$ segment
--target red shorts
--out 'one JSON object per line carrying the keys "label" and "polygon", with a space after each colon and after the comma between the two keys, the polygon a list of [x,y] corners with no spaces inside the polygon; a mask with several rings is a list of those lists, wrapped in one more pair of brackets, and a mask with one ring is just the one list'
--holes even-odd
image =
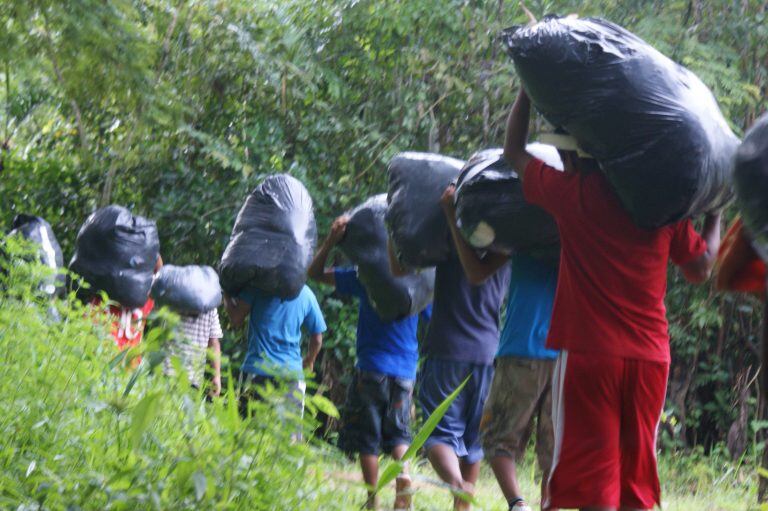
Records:
{"label": "red shorts", "polygon": [[658,362],[562,351],[557,361],[553,383],[553,417],[555,436],[553,467],[549,481],[549,501],[545,507],[568,509],[596,506],[650,509],[660,502],[660,489],[656,461],[656,434],[665,398],[669,364],[665,362]]}

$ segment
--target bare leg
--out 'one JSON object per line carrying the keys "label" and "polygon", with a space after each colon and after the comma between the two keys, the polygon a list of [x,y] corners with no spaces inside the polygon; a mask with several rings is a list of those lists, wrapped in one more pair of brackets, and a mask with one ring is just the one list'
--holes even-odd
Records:
{"label": "bare leg", "polygon": [[377,509],[377,495],[375,494],[375,490],[378,480],[378,456],[370,454],[360,454],[360,462],[364,481],[368,490],[368,499],[365,505],[366,509]]}
{"label": "bare leg", "polygon": [[[408,463],[405,462],[401,473],[396,479],[396,493],[393,507],[396,510],[407,510],[411,509],[412,494],[411,481],[408,471]],[[406,445],[396,445],[392,451],[392,457],[396,460],[401,460],[407,450],[408,446]]]}
{"label": "bare leg", "polygon": [[516,476],[516,466],[513,458],[506,456],[496,456],[490,459],[490,463],[498,483],[507,502],[521,497],[522,495]]}
{"label": "bare leg", "polygon": [[465,482],[469,482],[473,485],[475,484],[479,476],[481,466],[479,462],[471,463],[467,463],[461,460],[460,465],[460,470],[463,478]]}
{"label": "bare leg", "polygon": [[[465,481],[463,475],[463,471],[459,460],[452,448],[444,444],[434,444],[428,451],[428,458],[440,478],[452,487],[455,492],[462,492],[471,493],[474,488],[473,482]],[[468,509],[468,504],[462,498],[454,497],[454,509]],[[476,480],[477,474],[474,475]]]}

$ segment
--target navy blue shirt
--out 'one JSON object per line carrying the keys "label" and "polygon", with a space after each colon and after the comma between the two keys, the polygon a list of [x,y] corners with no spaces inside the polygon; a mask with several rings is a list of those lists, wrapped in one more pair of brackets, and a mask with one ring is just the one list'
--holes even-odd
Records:
{"label": "navy blue shirt", "polygon": [[487,365],[492,364],[498,348],[499,332],[500,308],[507,289],[510,273],[509,264],[505,265],[483,283],[476,286],[471,284],[467,279],[457,255],[453,253],[449,259],[436,267],[433,315],[425,342],[424,351],[427,356],[460,362]]}
{"label": "navy blue shirt", "polygon": [[543,261],[519,252],[512,257],[511,272],[507,302],[507,311],[497,356],[512,356],[533,359],[556,359],[558,352],[544,347],[549,328],[558,277],[558,265],[554,262]]}
{"label": "navy blue shirt", "polygon": [[[366,291],[358,279],[356,269],[336,269],[334,273],[336,289],[340,294],[356,297],[359,301],[359,313],[357,327],[357,366],[360,370],[375,372],[389,376],[411,380],[415,379],[418,356],[417,332],[419,316],[415,315],[401,319],[387,322],[381,319],[370,304]],[[427,307],[421,315],[428,321],[431,307]]]}

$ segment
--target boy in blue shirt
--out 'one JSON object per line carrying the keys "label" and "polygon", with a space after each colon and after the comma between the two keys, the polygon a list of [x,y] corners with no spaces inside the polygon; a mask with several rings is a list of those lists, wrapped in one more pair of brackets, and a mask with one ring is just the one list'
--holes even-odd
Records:
{"label": "boy in blue shirt", "polygon": [[[546,500],[546,487],[552,463],[554,436],[552,421],[551,379],[558,352],[545,348],[558,278],[558,262],[550,260],[538,259],[523,253],[512,254],[506,316],[495,361],[495,371],[489,395],[484,407],[481,427],[483,448],[511,511],[531,511],[522,496],[516,476],[516,462],[522,457],[536,421],[536,453],[542,473],[542,503]],[[451,186],[446,190],[442,201],[462,267],[469,281],[475,284],[483,282],[505,266],[511,260],[507,254],[488,252],[482,259],[462,237],[455,223],[455,187]]]}
{"label": "boy in blue shirt", "polygon": [[[233,327],[239,330],[248,315],[248,346],[240,377],[241,385],[246,389],[241,400],[241,413],[247,417],[247,404],[252,395],[248,389],[269,384],[287,386],[290,392],[287,397],[302,411],[305,390],[304,371],[311,372],[322,345],[322,334],[327,328],[315,294],[305,285],[296,298],[285,300],[251,289],[241,292],[236,300],[225,294],[224,303]],[[309,335],[309,344],[306,356],[302,359],[300,346],[303,328]]]}
{"label": "boy in blue shirt", "polygon": [[[358,298],[359,312],[357,328],[357,360],[355,373],[348,391],[340,443],[345,452],[359,454],[364,481],[369,488],[368,509],[376,509],[376,496],[372,490],[376,487],[378,478],[378,456],[380,449],[400,460],[411,442],[410,415],[413,388],[418,357],[417,327],[418,315],[392,321],[382,321],[372,307],[354,268],[326,268],[327,259],[334,246],[343,238],[348,220],[347,216],[341,216],[334,221],[327,237],[317,252],[308,272],[310,278],[335,287],[338,293]],[[396,481],[395,509],[410,509],[410,479],[406,468]]]}

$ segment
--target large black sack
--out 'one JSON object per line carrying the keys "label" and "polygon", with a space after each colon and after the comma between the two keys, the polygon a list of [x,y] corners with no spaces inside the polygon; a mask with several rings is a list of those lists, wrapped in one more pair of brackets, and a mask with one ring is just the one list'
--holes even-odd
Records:
{"label": "large black sack", "polygon": [[521,80],[533,103],[549,122],[565,129],[577,139],[582,149],[594,156],[632,218],[641,227],[654,228],[719,208],[727,204],[732,194],[730,184],[733,155],[738,141],[727,125],[711,92],[694,74],[666,57],[639,38],[615,24],[600,19],[547,17],[535,26],[505,30],[505,41]]}
{"label": "large black sack", "polygon": [[218,307],[222,300],[222,294],[218,276],[215,270],[209,266],[199,266],[195,265],[185,266],[164,265],[154,278],[151,290],[151,295],[158,305],[165,305],[179,313],[186,314],[199,314]]}
{"label": "large black sack", "polygon": [[403,265],[414,268],[435,266],[447,259],[451,251],[450,234],[439,200],[447,186],[457,178],[463,165],[462,161],[452,158],[431,153],[405,152],[394,156],[389,165],[388,211],[385,218],[387,226],[393,241],[397,258]]}
{"label": "large black sack", "polygon": [[89,296],[95,291],[105,291],[109,298],[128,308],[137,308],[143,306],[148,299],[153,277],[153,273],[159,254],[159,239],[155,222],[140,216],[133,215],[126,208],[116,205],[111,205],[100,209],[90,215],[81,228],[76,239],[75,253],[70,263],[70,269],[81,276],[92,288],[88,291],[81,290],[81,295]]}
{"label": "large black sack", "polygon": [[338,246],[342,252],[357,268],[358,277],[366,292],[372,306],[382,320],[391,321],[419,313],[432,301],[434,286],[434,268],[424,269],[398,278],[391,273],[387,245],[387,232],[384,219],[387,209],[386,193],[371,197],[348,213],[349,218],[344,237]]}
{"label": "large black sack", "polygon": [[[527,202],[524,198],[521,182],[517,174],[504,159],[502,148],[483,151],[470,158],[471,165],[467,165],[458,179],[456,195],[456,206],[457,224],[464,237],[473,247],[507,253],[522,251],[549,257],[559,253],[559,232],[554,218],[542,209]],[[557,150],[553,146],[534,143],[527,145],[527,151],[559,170],[564,169]]]}
{"label": "large black sack", "polygon": [[316,227],[312,199],[302,183],[289,175],[279,174],[268,177],[248,196],[237,217],[229,243],[222,257],[219,270],[222,288],[233,297],[244,289],[252,287],[265,293],[285,299],[296,298],[306,281],[306,272],[312,258],[316,240]]}
{"label": "large black sack", "polygon": [[14,217],[9,235],[20,235],[25,239],[33,242],[39,246],[38,253],[39,262],[57,272],[54,276],[41,284],[41,289],[48,294],[53,295],[64,288],[64,275],[57,271],[64,266],[62,251],[55,235],[49,223],[41,217],[25,214],[19,214]]}
{"label": "large black sack", "polygon": [[764,260],[768,261],[768,114],[763,114],[748,131],[736,154],[734,176],[737,195],[737,201],[743,216],[743,220],[751,235],[755,249]]}

